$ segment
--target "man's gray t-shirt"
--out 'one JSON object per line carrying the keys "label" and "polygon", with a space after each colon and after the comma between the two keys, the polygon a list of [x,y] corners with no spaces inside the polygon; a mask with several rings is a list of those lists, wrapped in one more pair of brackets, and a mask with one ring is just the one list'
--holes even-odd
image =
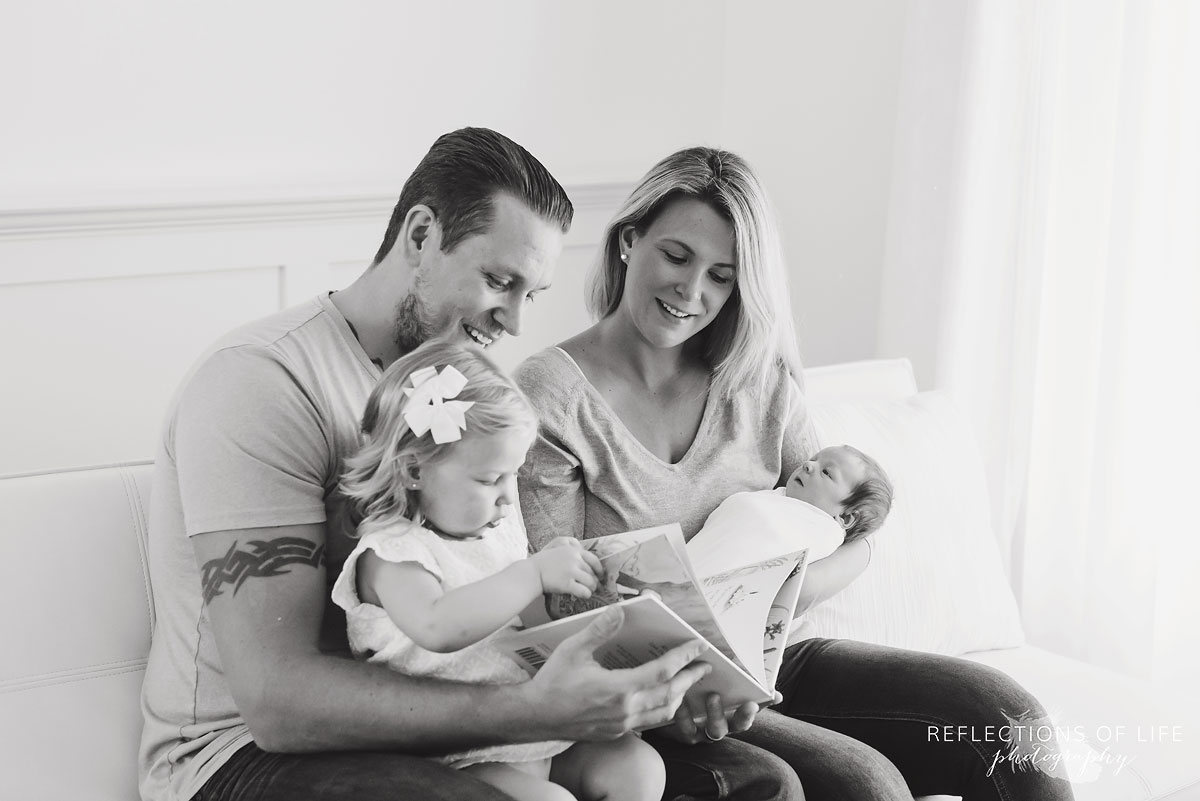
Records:
{"label": "man's gray t-shirt", "polygon": [[[189,537],[215,531],[326,523],[326,579],[331,585],[353,544],[343,528],[341,505],[335,492],[342,459],[358,445],[358,426],[368,396],[380,374],[329,297],[322,296],[235,330],[218,341],[192,368],[169,407],[156,459],[149,530],[150,570],[157,617],[142,695],[144,726],[139,757],[142,798],[187,801],[251,736],[230,695],[201,595],[201,578]],[[344,617],[327,595],[322,648],[345,648]]]}

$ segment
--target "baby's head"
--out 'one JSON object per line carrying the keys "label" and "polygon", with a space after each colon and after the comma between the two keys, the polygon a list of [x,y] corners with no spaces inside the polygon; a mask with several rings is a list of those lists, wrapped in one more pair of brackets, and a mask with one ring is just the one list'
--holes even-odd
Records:
{"label": "baby's head", "polygon": [[845,541],[849,542],[866,536],[881,526],[891,507],[893,494],[892,486],[885,472],[875,460],[851,446],[841,445],[823,449],[793,472],[785,485],[788,497],[804,501],[829,513],[842,525],[846,532]]}
{"label": "baby's head", "polygon": [[383,527],[409,521],[420,522],[447,536],[473,538],[498,524],[516,502],[516,474],[535,435],[538,421],[529,401],[513,381],[482,353],[437,339],[400,358],[386,370],[368,399],[362,422],[363,444],[347,461],[340,488],[350,502],[353,522]]}

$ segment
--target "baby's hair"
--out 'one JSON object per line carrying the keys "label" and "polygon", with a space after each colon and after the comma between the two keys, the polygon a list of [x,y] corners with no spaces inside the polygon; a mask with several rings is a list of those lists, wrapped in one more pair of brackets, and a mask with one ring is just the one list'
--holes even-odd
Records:
{"label": "baby's hair", "polygon": [[844,514],[853,514],[853,522],[846,530],[844,542],[850,542],[860,539],[877,530],[883,523],[891,508],[893,500],[893,487],[886,473],[876,460],[851,446],[843,446],[862,461],[866,469],[866,478],[853,488],[851,492],[843,502]]}
{"label": "baby's hair", "polygon": [[537,417],[530,403],[519,387],[482,353],[436,339],[420,347],[393,363],[384,373],[368,399],[361,424],[362,444],[346,461],[339,488],[349,503],[350,521],[357,530],[364,522],[373,528],[420,521],[418,492],[407,487],[409,466],[424,466],[444,458],[457,441],[436,444],[431,431],[417,437],[402,416],[408,397],[403,389],[412,387],[411,374],[424,368],[454,366],[468,381],[454,400],[473,402],[466,412],[464,438],[477,434],[493,434],[510,430],[536,431]]}

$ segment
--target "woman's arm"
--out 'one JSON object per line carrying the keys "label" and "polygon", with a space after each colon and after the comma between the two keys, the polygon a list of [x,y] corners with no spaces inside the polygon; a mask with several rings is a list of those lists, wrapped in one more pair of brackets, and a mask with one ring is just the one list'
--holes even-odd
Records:
{"label": "woman's arm", "polygon": [[584,536],[585,509],[585,488],[582,481],[579,459],[564,446],[555,442],[545,430],[540,430],[518,475],[518,493],[522,517],[532,549],[538,552],[548,541],[561,536],[582,540]]}
{"label": "woman's arm", "polygon": [[864,540],[858,540],[841,545],[832,555],[809,565],[805,573],[796,611],[796,617],[837,594],[861,574],[867,567],[870,557],[870,545]]}
{"label": "woman's arm", "polygon": [[361,599],[382,607],[396,626],[422,648],[439,653],[453,652],[478,642],[498,630],[543,592],[562,592],[586,599],[597,584],[592,564],[596,558],[578,546],[548,548],[529,558],[515,562],[500,572],[481,580],[446,592],[437,578],[416,562],[389,562],[367,549],[359,559],[358,580]]}

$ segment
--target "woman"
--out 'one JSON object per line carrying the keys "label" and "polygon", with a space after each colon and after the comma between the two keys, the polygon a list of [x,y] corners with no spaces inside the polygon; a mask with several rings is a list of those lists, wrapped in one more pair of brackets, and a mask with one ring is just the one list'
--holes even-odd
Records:
{"label": "woman", "polygon": [[[598,322],[585,332],[524,362],[517,379],[539,409],[542,429],[521,473],[520,496],[527,528],[534,545],[566,532],[583,539],[677,520],[690,538],[717,504],[734,492],[778,486],[817,446],[807,418],[778,236],[763,188],[746,163],[732,153],[695,147],[669,156],[647,173],[609,226],[590,288],[589,305]],[[668,795],[713,764],[729,786],[756,770],[748,743],[783,758],[802,780],[806,798],[911,799],[913,795],[956,794],[968,799],[1070,799],[1070,784],[1038,770],[991,769],[996,752],[1009,753],[995,733],[1014,715],[1041,707],[1028,693],[998,671],[961,660],[840,640],[809,639],[789,647],[777,686],[784,700],[733,741],[722,739],[754,719],[750,708],[725,721],[717,698],[704,709],[680,708],[672,736],[684,744],[705,743],[696,748],[656,741],[668,762]],[[870,543],[860,539],[809,567],[800,611],[837,593],[867,567]],[[928,732],[946,725],[975,726],[971,736],[947,741]]]}

